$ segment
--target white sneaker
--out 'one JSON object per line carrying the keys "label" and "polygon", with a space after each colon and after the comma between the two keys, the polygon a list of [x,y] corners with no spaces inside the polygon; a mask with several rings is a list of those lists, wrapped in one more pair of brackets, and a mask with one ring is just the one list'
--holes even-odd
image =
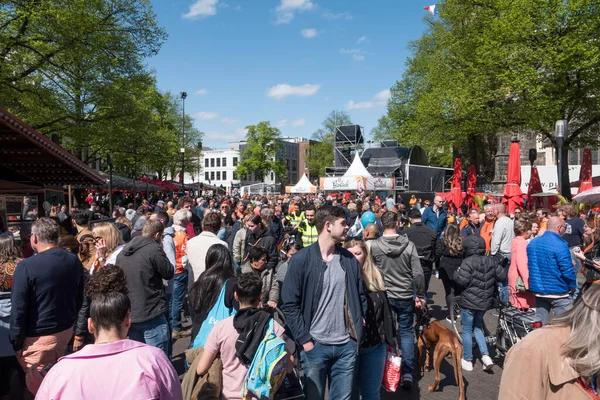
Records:
{"label": "white sneaker", "polygon": [[462,369],[466,371],[473,371],[473,364],[471,361],[467,361],[463,359],[461,359]]}
{"label": "white sneaker", "polygon": [[490,355],[483,355],[481,359],[483,364],[483,369],[486,371],[488,371],[492,369],[494,365],[494,364],[493,360],[488,356]]}

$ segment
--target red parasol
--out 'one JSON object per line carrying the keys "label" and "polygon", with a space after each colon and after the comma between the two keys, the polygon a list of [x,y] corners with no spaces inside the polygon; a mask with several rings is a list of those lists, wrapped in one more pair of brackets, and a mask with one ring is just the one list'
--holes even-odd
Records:
{"label": "red parasol", "polygon": [[463,199],[463,195],[461,187],[462,177],[462,167],[461,158],[457,157],[454,163],[454,173],[451,188],[450,196],[450,201],[454,207],[457,211],[462,204]]}
{"label": "red parasol", "polygon": [[513,141],[511,144],[509,154],[507,170],[507,182],[503,194],[502,203],[507,204],[507,213],[509,214],[513,212],[516,207],[523,207],[524,203],[523,194],[520,187],[521,181],[521,175],[520,148],[519,141]]}
{"label": "red parasol", "polygon": [[592,157],[590,148],[585,148],[584,150],[582,163],[580,171],[579,180],[580,184],[579,188],[578,193],[582,193],[582,192],[592,188],[593,187],[592,180]]}
{"label": "red parasol", "polygon": [[469,208],[478,208],[477,204],[473,198],[476,194],[475,188],[477,179],[476,176],[476,169],[474,164],[471,164],[469,170],[467,178],[466,202]]}
{"label": "red parasol", "polygon": [[542,193],[543,191],[539,174],[537,167],[533,167],[531,171],[530,181],[529,182],[527,194],[527,208],[531,210],[532,209],[541,207],[542,201],[542,197],[533,197],[534,194]]}

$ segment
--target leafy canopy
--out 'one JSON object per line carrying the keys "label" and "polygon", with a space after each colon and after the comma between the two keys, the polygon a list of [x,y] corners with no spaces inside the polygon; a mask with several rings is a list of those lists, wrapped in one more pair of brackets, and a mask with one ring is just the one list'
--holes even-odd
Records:
{"label": "leafy canopy", "polygon": [[241,153],[241,160],[236,169],[236,175],[243,177],[253,173],[256,180],[262,180],[268,173],[273,172],[279,179],[283,179],[286,175],[287,171],[283,160],[275,160],[276,155],[281,148],[281,134],[279,129],[270,125],[270,121],[262,121],[255,125],[247,126],[246,143],[246,147]]}

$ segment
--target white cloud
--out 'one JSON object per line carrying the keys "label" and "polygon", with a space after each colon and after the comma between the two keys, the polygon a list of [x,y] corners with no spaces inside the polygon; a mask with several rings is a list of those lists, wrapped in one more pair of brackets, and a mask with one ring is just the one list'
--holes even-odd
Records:
{"label": "white cloud", "polygon": [[317,36],[318,35],[318,31],[316,29],[312,28],[308,28],[306,29],[302,29],[300,32],[303,37],[307,39],[311,39]]}
{"label": "white cloud", "polygon": [[195,118],[196,118],[204,120],[210,120],[219,118],[220,115],[218,113],[214,112],[198,112],[191,115]]}
{"label": "white cloud", "polygon": [[209,92],[205,89],[200,89],[196,91],[193,93],[196,95],[205,95]]}
{"label": "white cloud", "polygon": [[248,130],[249,129],[243,128],[237,128],[235,131],[236,134],[239,135],[245,136],[247,134]]}
{"label": "white cloud", "polygon": [[355,102],[351,100],[347,103],[345,108],[348,110],[366,109],[377,108],[385,107],[389,98],[390,98],[391,94],[390,89],[386,89],[377,93],[373,96],[372,101],[360,102]]}
{"label": "white cloud", "polygon": [[283,127],[287,126],[288,122],[288,120],[287,119],[283,119],[281,120],[280,120],[275,123],[275,127],[279,128],[283,128]]}
{"label": "white cloud", "polygon": [[305,97],[315,95],[319,89],[321,85],[310,84],[306,84],[301,86],[292,86],[286,83],[284,84],[279,84],[272,87],[266,93],[267,97],[275,98],[279,100],[289,96]]}
{"label": "white cloud", "polygon": [[305,125],[306,123],[307,122],[303,119],[298,119],[293,121],[292,121],[291,125],[294,127],[301,127]]}
{"label": "white cloud", "polygon": [[203,141],[205,142],[209,141],[216,142],[220,142],[220,145],[222,145],[226,142],[236,141],[244,139],[246,135],[247,131],[245,128],[238,128],[232,131],[210,131],[204,133]]}
{"label": "white cloud", "polygon": [[390,89],[386,89],[377,93],[373,98],[374,100],[379,101],[386,101],[391,97],[391,93]]}
{"label": "white cloud", "polygon": [[353,18],[351,14],[347,12],[337,13],[328,12],[324,12],[322,15],[323,18],[330,20],[341,20],[339,19],[352,20],[352,18]]}
{"label": "white cloud", "polygon": [[219,0],[196,0],[190,7],[188,12],[182,15],[183,18],[188,19],[207,17],[216,15],[217,11],[217,4]]}
{"label": "white cloud", "polygon": [[367,44],[370,43],[369,39],[365,36],[360,37],[357,41],[357,44],[361,44],[363,43]]}
{"label": "white cloud", "polygon": [[343,48],[338,52],[343,55],[351,55],[354,60],[359,61],[363,61],[365,58],[365,54],[364,50],[356,48],[349,49]]}
{"label": "white cloud", "polygon": [[294,18],[296,12],[300,12],[307,11],[313,8],[314,4],[309,0],[281,0],[280,4],[279,4],[275,10],[277,18],[274,24],[287,24],[291,22]]}
{"label": "white cloud", "polygon": [[225,124],[234,124],[238,122],[240,120],[238,119],[228,117],[224,117],[226,118],[221,119],[221,122]]}

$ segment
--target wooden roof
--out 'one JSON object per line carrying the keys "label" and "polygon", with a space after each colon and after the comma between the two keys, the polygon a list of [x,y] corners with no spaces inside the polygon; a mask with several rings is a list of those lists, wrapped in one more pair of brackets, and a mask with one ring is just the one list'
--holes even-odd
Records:
{"label": "wooden roof", "polygon": [[41,185],[64,185],[69,184],[92,185],[105,185],[105,181],[100,174],[63,148],[32,128],[0,106],[0,178],[16,182]]}

